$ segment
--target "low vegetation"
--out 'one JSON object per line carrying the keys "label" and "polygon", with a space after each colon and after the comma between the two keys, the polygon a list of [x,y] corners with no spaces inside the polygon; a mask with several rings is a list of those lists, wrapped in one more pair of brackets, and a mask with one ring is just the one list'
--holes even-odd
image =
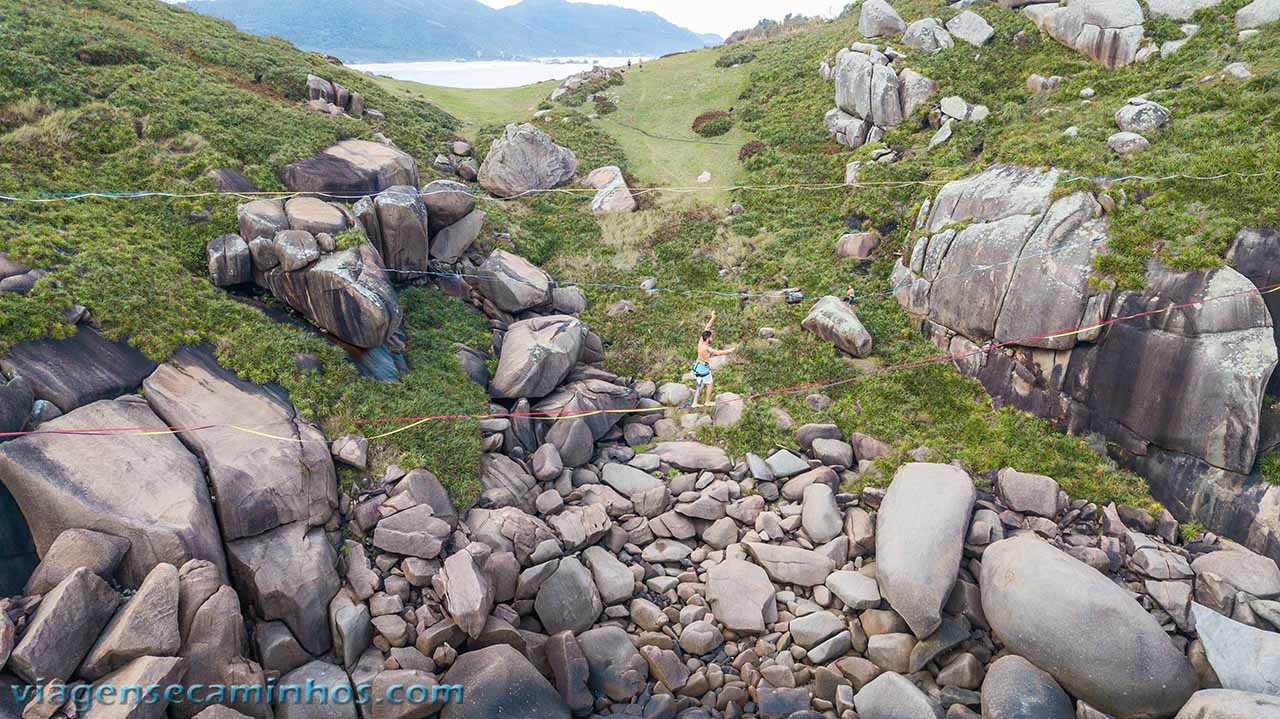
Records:
{"label": "low vegetation", "polygon": [[733,128],[733,117],[726,111],[710,111],[701,114],[695,118],[692,124],[693,131],[702,137],[718,137],[727,133]]}
{"label": "low vegetation", "polygon": [[[241,169],[264,190],[281,190],[279,167],[345,139],[385,134],[427,166],[459,123],[421,98],[388,91],[368,78],[276,40],[239,34],[227,23],[148,0],[18,2],[2,0],[0,16],[0,194],[46,199],[86,190],[192,192],[214,190],[206,171],[226,166]],[[182,344],[209,343],[226,366],[254,381],[280,383],[304,414],[331,418],[332,426],[356,430],[355,418],[484,411],[484,392],[466,380],[452,353],[453,341],[486,342],[483,317],[438,293],[413,291],[402,294],[408,321],[410,375],[398,386],[360,378],[342,351],[315,333],[270,319],[262,311],[233,299],[209,283],[204,247],[209,239],[236,229],[236,197],[189,198],[136,198],[0,204],[0,251],[50,272],[28,296],[0,293],[0,351],[25,339],[68,334],[60,314],[74,303],[85,305],[110,337],[125,338],[159,360]],[[431,466],[464,502],[475,495],[480,438],[474,428],[436,423],[389,437],[376,450],[383,460]],[[388,119],[380,123],[308,112],[301,107],[308,72],[331,78],[364,95]],[[317,357],[321,369],[300,372],[295,358],[302,353]],[[387,428],[361,424],[358,429],[372,436]]]}

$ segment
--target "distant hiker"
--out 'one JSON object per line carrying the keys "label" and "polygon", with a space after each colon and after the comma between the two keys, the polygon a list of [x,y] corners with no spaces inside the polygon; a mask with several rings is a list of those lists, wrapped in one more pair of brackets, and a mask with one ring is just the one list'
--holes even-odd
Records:
{"label": "distant hiker", "polygon": [[853,285],[849,285],[846,291],[846,294],[843,300],[846,303],[851,305],[856,303],[856,294],[855,289]]}
{"label": "distant hiker", "polygon": [[632,67],[632,62],[629,58],[627,62],[627,68],[629,71]]}
{"label": "distant hiker", "polygon": [[[725,349],[716,349],[711,346],[712,326],[716,318],[715,310],[711,315],[702,332],[697,346],[697,359],[693,366],[693,373],[697,382],[691,407],[712,406],[713,377],[709,361],[712,357],[732,354],[737,347],[732,347]],[[698,397],[704,387],[706,388],[705,395],[705,402],[699,404]]]}

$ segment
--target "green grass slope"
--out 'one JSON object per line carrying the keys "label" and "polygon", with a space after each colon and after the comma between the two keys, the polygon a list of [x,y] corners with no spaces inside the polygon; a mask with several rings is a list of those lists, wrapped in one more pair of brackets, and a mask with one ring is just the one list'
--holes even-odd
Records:
{"label": "green grass slope", "polygon": [[[280,190],[279,167],[345,139],[384,133],[427,167],[458,122],[429,103],[385,91],[370,79],[285,44],[236,32],[230,24],[150,0],[55,0],[39,3],[0,1],[0,194],[53,196],[87,190],[201,192],[215,189],[205,174],[211,168],[239,167],[265,190]],[[209,283],[204,247],[208,239],[236,230],[235,198],[210,196],[194,199],[94,199],[69,202],[0,204],[0,251],[50,272],[26,297],[0,292],[0,351],[20,340],[69,332],[59,315],[74,303],[86,305],[111,337],[125,337],[155,358],[165,358],[180,344],[208,342],[226,365],[255,382],[279,382],[302,411],[327,420],[329,433],[355,429],[352,418],[484,411],[484,393],[466,380],[451,352],[454,341],[488,344],[484,320],[477,312],[434,291],[414,290],[402,294],[408,319],[410,376],[398,386],[360,379],[341,351],[315,334],[270,320],[261,311],[232,299]],[[377,445],[381,460],[431,466],[464,502],[477,494],[478,435],[474,428],[434,424],[398,434]],[[379,123],[307,112],[301,108],[308,72],[331,78],[363,94],[387,119]],[[295,356],[310,352],[321,359],[320,371],[298,371]],[[362,424],[359,430],[373,436],[390,428]]]}
{"label": "green grass slope", "polygon": [[460,130],[462,134],[469,136],[482,127],[490,125],[504,125],[511,122],[522,122],[528,119],[545,99],[560,83],[554,80],[511,88],[468,89],[439,86],[379,76],[375,82],[393,94],[397,93],[404,97],[419,97],[444,110],[462,122]]}
{"label": "green grass slope", "polygon": [[[1083,438],[1064,436],[1039,419],[1005,408],[997,409],[979,385],[944,365],[882,373],[873,370],[936,355],[892,298],[884,294],[860,302],[858,312],[878,341],[873,361],[846,360],[798,326],[808,307],[698,293],[718,291],[757,292],[797,285],[810,294],[841,293],[851,283],[859,293],[884,293],[895,257],[910,247],[912,222],[922,202],[936,193],[936,184],[890,188],[878,186],[824,190],[741,191],[733,195],[747,210],[732,219],[712,193],[692,208],[665,204],[627,217],[592,220],[582,200],[543,198],[506,213],[518,246],[546,263],[561,281],[633,284],[648,276],[688,294],[590,288],[588,318],[609,345],[607,365],[624,375],[676,381],[692,362],[695,337],[712,308],[719,312],[718,343],[740,345],[736,360],[717,376],[719,390],[749,393],[831,378],[859,378],[825,391],[835,402],[820,412],[807,407],[803,391],[752,400],[740,426],[703,434],[740,452],[794,441],[776,426],[770,408],[783,407],[799,421],[830,421],[884,438],[901,451],[882,468],[889,471],[913,446],[928,445],[942,460],[959,459],[979,473],[1009,465],[1057,477],[1072,496],[1152,504],[1144,482],[1092,451]],[[993,114],[981,124],[960,124],[949,143],[927,151],[932,132],[922,113],[901,124],[881,145],[850,151],[827,140],[821,117],[834,103],[834,85],[818,78],[818,63],[859,37],[853,16],[782,38],[740,46],[756,53],[740,96],[714,100],[737,107],[739,129],[763,140],[768,149],[748,159],[737,178],[747,185],[841,183],[845,164],[888,144],[903,158],[863,169],[862,181],[944,181],[970,175],[997,161],[1058,166],[1081,176],[1264,173],[1280,172],[1280,41],[1274,25],[1244,44],[1237,40],[1231,17],[1244,0],[1232,0],[1196,15],[1202,30],[1176,54],[1147,64],[1109,71],[1046,37],[1021,15],[987,3],[974,6],[998,31],[981,50],[962,43],[932,58],[915,53],[905,64],[939,81],[940,97],[954,94],[989,105]],[[1123,287],[1140,287],[1144,262],[1154,255],[1181,268],[1214,266],[1239,227],[1280,220],[1280,176],[1143,182],[1090,179],[1078,185],[1116,197],[1107,252],[1097,263],[1100,276]],[[621,131],[608,122],[556,115],[542,121],[549,134],[576,149],[601,147],[601,129],[616,139],[596,162],[619,162],[644,182],[657,167],[681,167],[690,149],[682,143],[655,143],[633,157]],[[1117,129],[1111,115],[1131,97],[1145,93],[1173,110],[1173,122],[1151,135],[1152,149],[1124,159],[1111,153],[1104,140]],[[886,240],[871,261],[837,260],[832,249],[842,232],[876,228]],[[908,21],[930,15],[948,19],[958,12],[932,0],[894,3]],[[1024,82],[1031,73],[1066,76],[1063,86],[1047,96],[1032,96]],[[666,77],[662,63],[651,63],[645,80],[653,88],[681,88],[677,74]],[[1224,65],[1247,62],[1255,78],[1242,82],[1219,77]],[[1181,34],[1169,21],[1148,21],[1148,35],[1160,40]],[[636,311],[609,317],[605,309],[622,298],[636,303]],[[1089,103],[1078,96],[1085,86],[1096,90]],[[632,74],[618,93],[635,93]],[[1078,140],[1062,135],[1069,125],[1079,128]]]}

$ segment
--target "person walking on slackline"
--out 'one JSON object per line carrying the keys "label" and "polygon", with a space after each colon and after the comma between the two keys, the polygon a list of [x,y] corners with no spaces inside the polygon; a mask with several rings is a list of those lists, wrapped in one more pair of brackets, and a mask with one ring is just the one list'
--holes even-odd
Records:
{"label": "person walking on slackline", "polygon": [[[726,349],[716,349],[711,346],[712,326],[716,318],[714,309],[701,334],[697,347],[697,359],[692,368],[697,383],[693,397],[692,407],[713,406],[713,377],[709,362],[711,357],[727,355],[733,353],[737,347],[730,347]],[[700,404],[697,399],[705,386],[705,402]]]}

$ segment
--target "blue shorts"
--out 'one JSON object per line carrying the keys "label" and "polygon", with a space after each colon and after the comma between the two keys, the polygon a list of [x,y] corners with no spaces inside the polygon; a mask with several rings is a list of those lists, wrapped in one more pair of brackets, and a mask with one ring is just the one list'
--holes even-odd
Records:
{"label": "blue shorts", "polygon": [[713,384],[713,379],[711,369],[707,363],[701,362],[696,362],[692,367],[697,383],[697,387],[700,388],[704,386]]}

